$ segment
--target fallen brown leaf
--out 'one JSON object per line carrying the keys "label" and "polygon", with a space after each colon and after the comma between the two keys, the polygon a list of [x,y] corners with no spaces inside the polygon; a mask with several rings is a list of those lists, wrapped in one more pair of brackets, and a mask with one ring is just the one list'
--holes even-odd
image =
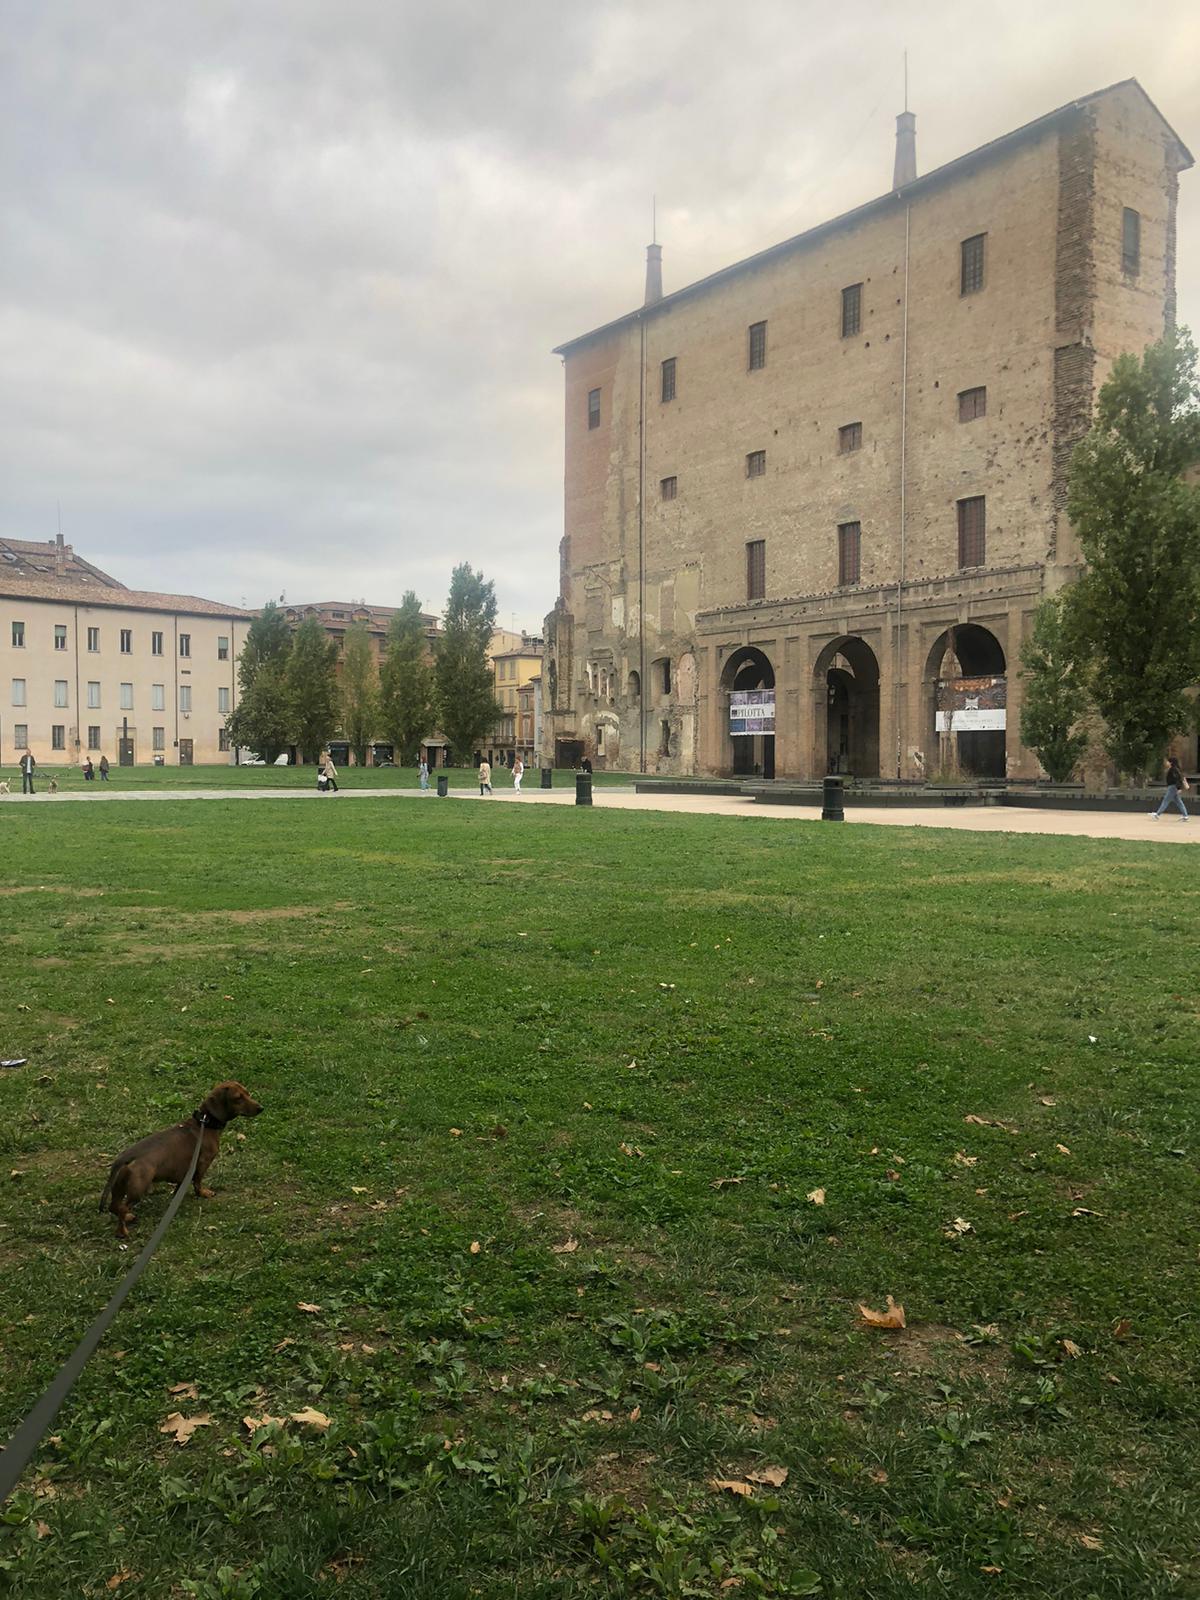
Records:
{"label": "fallen brown leaf", "polygon": [[629,1413],[628,1419],[631,1423],[639,1420],[641,1416],[641,1409],[640,1405],[635,1405]]}
{"label": "fallen brown leaf", "polygon": [[896,1303],[893,1297],[890,1293],[887,1297],[887,1310],[883,1312],[875,1311],[860,1303],[857,1308],[863,1320],[868,1326],[887,1329],[902,1329],[906,1327],[905,1311],[902,1305]]}
{"label": "fallen brown leaf", "polygon": [[173,1435],[177,1444],[181,1446],[187,1443],[197,1428],[212,1425],[212,1414],[204,1413],[188,1419],[178,1412],[173,1412],[159,1428],[160,1432]]}
{"label": "fallen brown leaf", "polygon": [[277,1353],[281,1351],[287,1347],[295,1344],[296,1340],[291,1337],[285,1337],[273,1347],[273,1351]]}
{"label": "fallen brown leaf", "polygon": [[789,1469],[783,1466],[769,1465],[746,1474],[748,1480],[753,1483],[773,1487],[781,1487],[786,1483],[789,1473]]}
{"label": "fallen brown leaf", "polygon": [[1132,1326],[1131,1321],[1128,1317],[1122,1317],[1113,1324],[1112,1331],[1112,1337],[1117,1340],[1122,1340],[1130,1336]]}
{"label": "fallen brown leaf", "polygon": [[106,1583],[106,1590],[114,1591],[126,1582],[136,1580],[138,1574],[128,1570],[121,1570],[109,1578]]}
{"label": "fallen brown leaf", "polygon": [[824,1206],[826,1197],[826,1190],[822,1187],[818,1187],[811,1191],[806,1195],[806,1199],[811,1203],[817,1206]]}
{"label": "fallen brown leaf", "polygon": [[177,1395],[189,1399],[198,1399],[197,1385],[193,1382],[182,1382],[169,1387],[168,1392],[173,1395]]}
{"label": "fallen brown leaf", "polygon": [[478,1255],[481,1250],[481,1243],[477,1240],[473,1240],[469,1247],[469,1252],[473,1255]]}
{"label": "fallen brown leaf", "polygon": [[728,1178],[717,1178],[710,1183],[710,1187],[716,1190],[719,1190],[727,1186],[732,1186],[739,1185],[745,1180],[741,1177],[730,1177]]}
{"label": "fallen brown leaf", "polygon": [[1085,1548],[1091,1551],[1099,1551],[1103,1549],[1103,1544],[1101,1540],[1094,1536],[1086,1534],[1079,1534],[1079,1541]]}
{"label": "fallen brown leaf", "polygon": [[49,1536],[51,1532],[51,1528],[45,1521],[37,1520],[34,1525],[36,1536],[39,1540]]}
{"label": "fallen brown leaf", "polygon": [[1072,1154],[1067,1146],[1057,1142],[1055,1147],[1057,1151],[1065,1156],[1069,1156]]}
{"label": "fallen brown leaf", "polygon": [[869,1475],[872,1482],[878,1485],[886,1484],[889,1480],[889,1475],[885,1469],[878,1468],[871,1471]]}
{"label": "fallen brown leaf", "polygon": [[1084,1352],[1078,1344],[1068,1338],[1064,1338],[1061,1342],[1064,1353],[1072,1359],[1076,1359],[1082,1356]]}
{"label": "fallen brown leaf", "polygon": [[559,1254],[566,1254],[573,1253],[578,1250],[578,1241],[570,1236],[566,1241],[560,1244],[551,1246],[552,1253]]}
{"label": "fallen brown leaf", "polygon": [[613,1414],[610,1410],[593,1408],[584,1413],[581,1420],[585,1422],[608,1421],[614,1420]]}
{"label": "fallen brown leaf", "polygon": [[1054,1097],[1046,1096],[1040,1097],[1040,1102],[1043,1106],[1052,1107],[1057,1106],[1057,1101]]}
{"label": "fallen brown leaf", "polygon": [[720,1492],[727,1492],[742,1497],[753,1497],[753,1488],[750,1483],[739,1480],[727,1480],[714,1478],[709,1480],[709,1486]]}
{"label": "fallen brown leaf", "polygon": [[332,1420],[325,1414],[310,1407],[305,1407],[299,1412],[290,1414],[290,1420],[299,1424],[313,1427],[323,1431],[329,1428]]}
{"label": "fallen brown leaf", "polygon": [[449,1131],[451,1137],[462,1137],[462,1130],[453,1126]]}
{"label": "fallen brown leaf", "polygon": [[963,1218],[957,1217],[952,1220],[950,1225],[944,1232],[947,1237],[960,1236],[974,1231],[971,1223]]}
{"label": "fallen brown leaf", "polygon": [[257,1417],[248,1415],[242,1418],[242,1424],[248,1432],[252,1434],[263,1428],[276,1424],[285,1426],[285,1418],[265,1414]]}
{"label": "fallen brown leaf", "polygon": [[966,1168],[972,1168],[976,1166],[979,1158],[974,1156],[969,1156],[962,1151],[957,1151],[953,1159],[956,1165]]}
{"label": "fallen brown leaf", "polygon": [[322,1308],[317,1304],[305,1302],[297,1302],[297,1308],[307,1314],[319,1314]]}

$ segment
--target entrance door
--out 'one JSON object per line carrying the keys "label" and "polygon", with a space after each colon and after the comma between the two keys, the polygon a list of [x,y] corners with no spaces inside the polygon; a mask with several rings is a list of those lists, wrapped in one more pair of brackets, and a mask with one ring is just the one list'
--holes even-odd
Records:
{"label": "entrance door", "polygon": [[120,766],[134,766],[134,741],[132,737],[118,737],[118,762]]}
{"label": "entrance door", "polygon": [[179,766],[190,766],[194,765],[193,756],[193,740],[189,738],[179,740]]}

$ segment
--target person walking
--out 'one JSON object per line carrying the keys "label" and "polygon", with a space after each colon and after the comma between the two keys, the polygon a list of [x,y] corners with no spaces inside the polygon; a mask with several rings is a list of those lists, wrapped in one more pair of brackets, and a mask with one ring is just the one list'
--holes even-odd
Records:
{"label": "person walking", "polygon": [[83,768],[83,776],[86,781],[94,781],[95,774],[93,764],[89,755],[85,760]]}
{"label": "person walking", "polygon": [[109,763],[106,755],[102,754],[99,763],[99,769],[100,777],[102,781],[108,781],[109,777]]}
{"label": "person walking", "polygon": [[426,760],[423,756],[419,763],[419,787],[421,791],[428,791],[429,787],[429,768]]}
{"label": "person walking", "polygon": [[34,794],[34,776],[36,768],[36,761],[30,750],[26,749],[20,758],[19,767],[22,777],[22,794]]}
{"label": "person walking", "polygon": [[1167,759],[1166,786],[1164,796],[1157,810],[1149,814],[1156,821],[1172,804],[1178,807],[1181,822],[1188,820],[1189,815],[1181,796],[1181,791],[1191,787],[1176,758],[1172,756]]}
{"label": "person walking", "polygon": [[480,762],[478,773],[480,788],[480,795],[492,795],[491,774],[490,764],[485,758]]}
{"label": "person walking", "polygon": [[328,788],[333,792],[339,792],[339,786],[337,780],[336,769],[329,751],[321,753],[320,762],[320,768],[328,781]]}
{"label": "person walking", "polygon": [[521,757],[517,754],[512,768],[513,780],[513,785],[515,793],[519,795],[521,792],[521,783],[524,772],[524,765]]}

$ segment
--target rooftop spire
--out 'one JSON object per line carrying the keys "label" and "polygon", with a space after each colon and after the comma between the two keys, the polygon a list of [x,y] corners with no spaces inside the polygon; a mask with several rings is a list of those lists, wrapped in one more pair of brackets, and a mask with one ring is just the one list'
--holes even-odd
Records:
{"label": "rooftop spire", "polygon": [[893,189],[898,190],[914,182],[917,176],[915,140],[915,114],[906,110],[897,115],[895,160],[894,164]]}

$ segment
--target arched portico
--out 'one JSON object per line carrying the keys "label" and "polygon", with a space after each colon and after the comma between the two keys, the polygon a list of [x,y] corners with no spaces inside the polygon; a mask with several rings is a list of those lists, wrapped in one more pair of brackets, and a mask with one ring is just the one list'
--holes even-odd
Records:
{"label": "arched portico", "polygon": [[858,636],[843,636],[824,646],[817,658],[813,672],[814,738],[813,770],[817,772],[842,772],[862,778],[879,778],[879,663],[871,647]]}
{"label": "arched portico", "polygon": [[993,632],[976,623],[957,624],[938,635],[927,656],[924,673],[925,721],[927,749],[937,752],[936,767],[975,777],[1002,777],[1006,776],[1007,730],[1007,665],[1003,648]]}
{"label": "arched portico", "polygon": [[770,733],[731,733],[731,692],[775,690],[775,673],[772,663],[763,651],[753,646],[743,646],[733,652],[723,666],[720,678],[720,712],[723,724],[722,735],[724,755],[721,766],[736,775],[775,778],[775,718],[769,717]]}

